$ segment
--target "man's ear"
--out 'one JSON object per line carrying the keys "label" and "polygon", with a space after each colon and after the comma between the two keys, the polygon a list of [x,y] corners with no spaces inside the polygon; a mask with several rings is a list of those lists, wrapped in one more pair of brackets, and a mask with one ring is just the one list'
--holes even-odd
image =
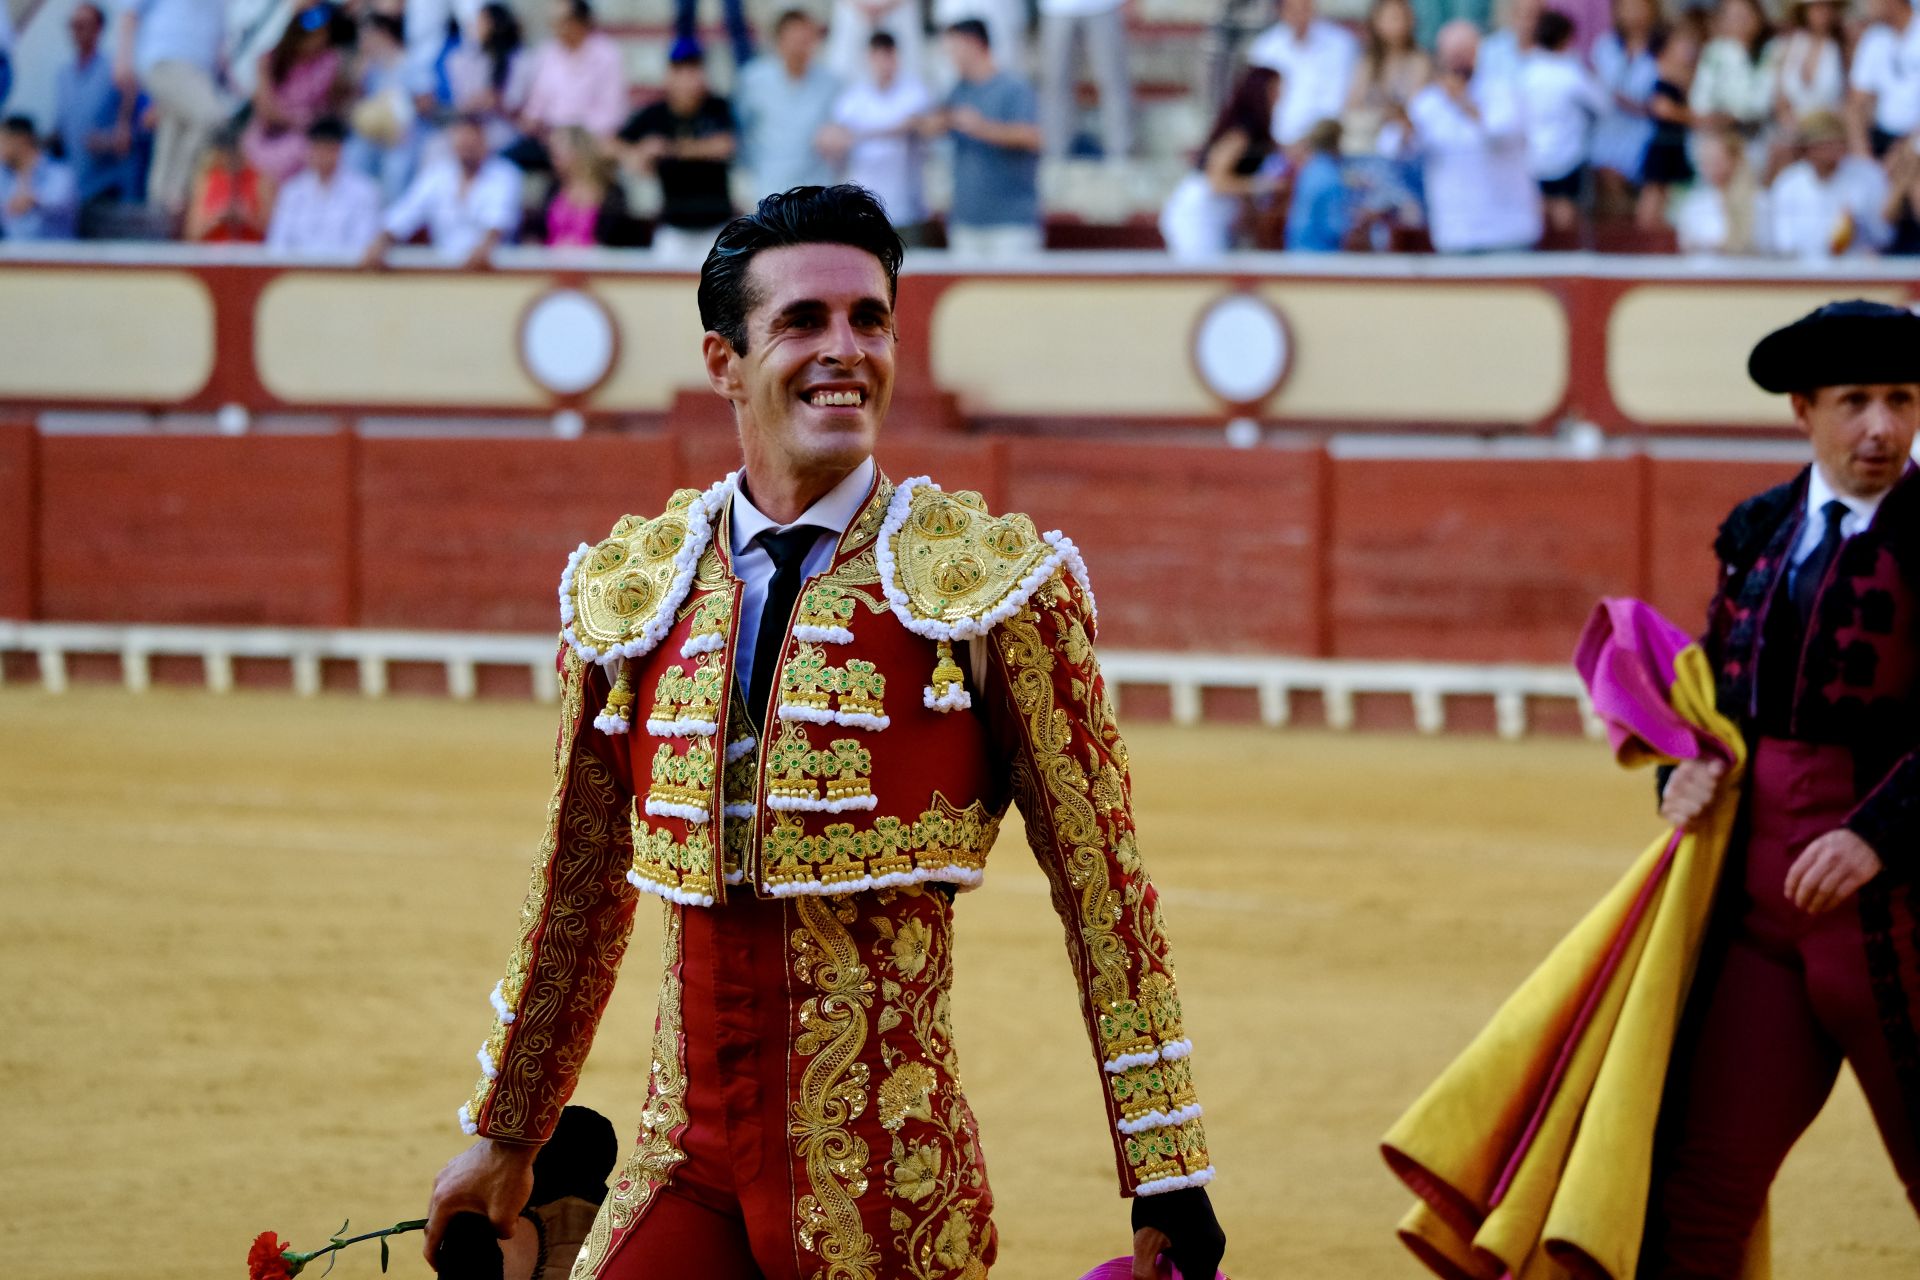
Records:
{"label": "man's ear", "polygon": [[744,401],[746,393],[739,371],[740,356],[729,341],[717,332],[709,330],[703,336],[703,362],[711,388],[719,395],[731,401]]}
{"label": "man's ear", "polygon": [[1795,426],[1802,434],[1811,438],[1812,428],[1810,417],[1816,393],[1791,392],[1789,396],[1789,401],[1794,417]]}

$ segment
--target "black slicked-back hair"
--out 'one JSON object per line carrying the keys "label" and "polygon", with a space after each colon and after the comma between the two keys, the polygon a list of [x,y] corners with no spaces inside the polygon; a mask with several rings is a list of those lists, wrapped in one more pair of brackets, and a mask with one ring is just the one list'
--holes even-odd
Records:
{"label": "black slicked-back hair", "polygon": [[758,301],[748,279],[752,258],[764,250],[802,244],[841,244],[869,252],[879,261],[887,278],[889,304],[894,300],[905,247],[876,197],[855,183],[830,186],[802,186],[764,197],[753,213],[737,217],[724,227],[703,264],[698,289],[698,306],[703,327],[724,337],[739,355],[747,352],[746,318]]}

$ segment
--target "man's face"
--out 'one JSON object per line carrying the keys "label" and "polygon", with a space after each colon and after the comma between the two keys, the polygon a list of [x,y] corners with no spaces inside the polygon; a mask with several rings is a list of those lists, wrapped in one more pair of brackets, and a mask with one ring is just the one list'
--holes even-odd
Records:
{"label": "man's face", "polygon": [[1302,27],[1312,22],[1315,16],[1315,7],[1314,0],[1279,0],[1278,9],[1279,20],[1291,26]]}
{"label": "man's face", "polygon": [[988,59],[988,49],[970,35],[956,34],[943,35],[943,46],[949,60],[963,79],[973,80],[981,77]]}
{"label": "man's face", "polygon": [[0,164],[10,169],[20,169],[27,163],[31,155],[32,149],[24,138],[10,131],[0,131]]}
{"label": "man's face", "polygon": [[330,181],[338,169],[342,152],[342,145],[338,142],[325,139],[316,139],[311,142],[309,148],[309,165],[323,181]]}
{"label": "man's face", "polygon": [[450,131],[450,139],[456,159],[468,170],[476,170],[486,161],[488,148],[484,134],[477,125],[463,121],[455,125]]}
{"label": "man's face", "polygon": [[835,244],[802,244],[765,250],[753,257],[748,270],[747,354],[740,356],[715,335],[708,336],[708,366],[717,387],[737,404],[743,447],[750,463],[762,462],[777,472],[798,477],[844,474],[871,453],[890,402],[895,366],[894,319],[884,270],[876,257],[855,247]]}
{"label": "man's face", "polygon": [[707,98],[708,89],[704,66],[698,63],[683,63],[670,66],[667,71],[664,85],[667,98],[678,107],[689,108],[697,106]]}
{"label": "man's face", "polygon": [[89,53],[97,47],[102,30],[100,14],[90,6],[83,5],[74,11],[69,22],[69,28],[76,48],[83,53]]}
{"label": "man's face", "polygon": [[1809,143],[1806,147],[1806,155],[1809,163],[1823,177],[1829,177],[1836,172],[1847,152],[1847,146],[1844,140],[1834,139],[1823,139]]}
{"label": "man's face", "polygon": [[1870,498],[1888,490],[1902,475],[1920,428],[1920,383],[1826,386],[1808,395],[1796,394],[1791,397],[1797,425],[1810,439],[1817,462],[1834,489],[1849,496]]}
{"label": "man's face", "polygon": [[556,39],[569,48],[577,47],[585,38],[588,33],[585,25],[578,20],[569,4],[562,3],[554,6],[551,12],[550,25]]}
{"label": "man's face", "polygon": [[898,64],[897,50],[891,48],[877,47],[869,49],[869,69],[875,83],[881,86],[891,85],[897,72]]}
{"label": "man's face", "polygon": [[777,51],[782,61],[792,66],[802,66],[809,63],[818,43],[817,29],[811,21],[796,18],[782,26],[776,36]]}

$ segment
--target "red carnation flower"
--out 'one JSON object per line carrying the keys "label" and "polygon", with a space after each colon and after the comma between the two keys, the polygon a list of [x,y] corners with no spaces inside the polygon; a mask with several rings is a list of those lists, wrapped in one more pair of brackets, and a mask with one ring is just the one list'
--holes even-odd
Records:
{"label": "red carnation flower", "polygon": [[248,1255],[249,1280],[290,1280],[292,1273],[283,1252],[291,1246],[278,1240],[274,1231],[264,1231],[253,1242]]}

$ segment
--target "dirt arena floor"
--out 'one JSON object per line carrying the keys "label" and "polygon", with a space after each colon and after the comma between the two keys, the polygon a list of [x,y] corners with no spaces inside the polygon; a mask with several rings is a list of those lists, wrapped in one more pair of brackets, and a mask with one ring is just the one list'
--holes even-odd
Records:
{"label": "dirt arena floor", "polygon": [[[0,1278],[241,1277],[249,1239],[265,1227],[310,1248],[348,1217],[361,1229],[419,1214],[434,1170],[465,1143],[452,1117],[468,1092],[543,813],[553,712],[531,704],[81,691],[57,698],[13,687],[0,699]],[[1376,1138],[1653,832],[1646,779],[1617,771],[1597,745],[1136,726],[1132,733],[1142,844],[1164,892],[1219,1178],[1214,1187],[1234,1277],[1361,1280],[1422,1276],[1391,1235],[1406,1200],[1375,1154]],[[956,1023],[1002,1214],[1001,1280],[1069,1280],[1128,1243],[1090,1062],[1043,883],[1012,826],[983,889],[962,901]],[[1873,1279],[1920,1276],[1920,1237],[1850,1078],[1787,1167],[1777,1198],[1777,1277]],[[637,1120],[657,965],[658,912],[648,909],[578,1097],[630,1133]],[[376,1276],[376,1251],[344,1261],[335,1276]],[[395,1275],[427,1275],[411,1244],[396,1253]]]}

